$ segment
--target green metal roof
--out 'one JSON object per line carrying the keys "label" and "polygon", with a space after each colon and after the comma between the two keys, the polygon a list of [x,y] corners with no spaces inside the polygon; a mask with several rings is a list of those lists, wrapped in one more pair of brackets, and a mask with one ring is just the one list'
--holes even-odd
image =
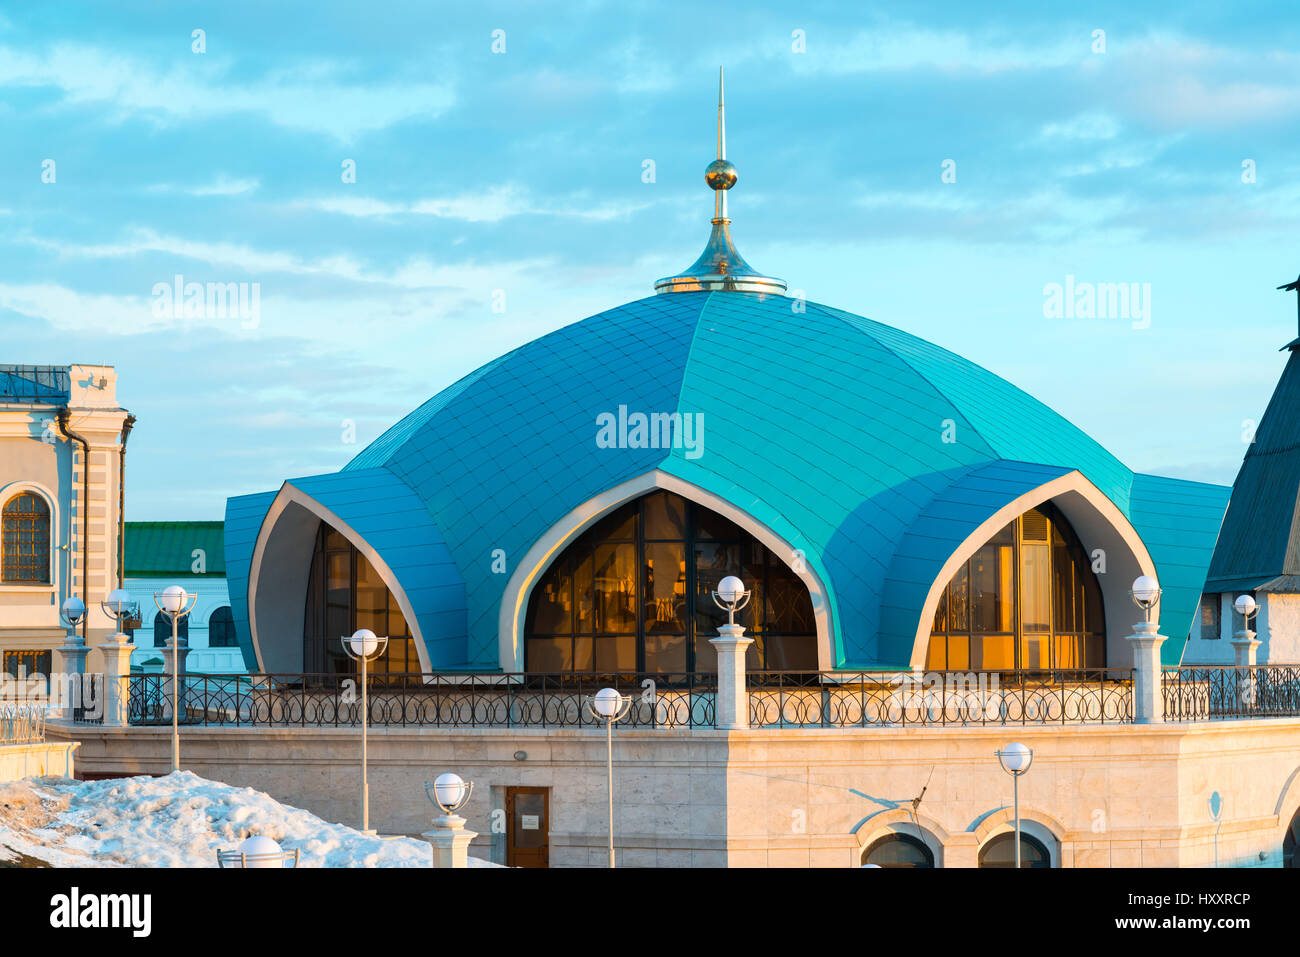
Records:
{"label": "green metal roof", "polygon": [[1234,484],[1229,505],[1210,566],[1206,590],[1210,592],[1247,590],[1280,577],[1300,575],[1300,419],[1295,410],[1300,407],[1300,351],[1293,350],[1242,464]]}
{"label": "green metal roof", "polygon": [[[191,522],[125,522],[125,574],[130,577],[203,574],[214,576],[225,576],[223,521],[195,521]],[[195,571],[201,556],[203,572]]]}

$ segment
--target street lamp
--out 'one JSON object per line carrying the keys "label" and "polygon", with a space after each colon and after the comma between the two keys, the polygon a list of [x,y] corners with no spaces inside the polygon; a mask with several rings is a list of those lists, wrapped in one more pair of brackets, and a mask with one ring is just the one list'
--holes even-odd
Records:
{"label": "street lamp", "polygon": [[616,689],[607,687],[599,691],[586,702],[591,715],[606,723],[607,735],[607,775],[609,834],[609,868],[615,868],[613,801],[612,747],[612,725],[627,714],[631,705],[631,697],[620,694]]}
{"label": "street lamp", "polygon": [[734,627],[735,623],[734,618],[735,613],[747,606],[753,592],[747,592],[742,580],[735,576],[727,576],[722,579],[717,589],[711,594],[716,605],[728,613],[728,625]]}
{"label": "street lamp", "polygon": [[244,840],[236,850],[217,851],[218,868],[281,868],[290,867],[297,868],[300,856],[300,850],[283,851],[277,842],[265,836],[253,836]]}
{"label": "street lamp", "polygon": [[86,607],[82,599],[76,596],[71,596],[63,602],[61,609],[61,616],[64,622],[70,629],[66,640],[68,645],[80,643],[76,630],[80,625],[86,614]]}
{"label": "street lamp", "polygon": [[59,692],[65,687],[70,700],[64,703],[62,713],[68,720],[75,720],[85,702],[84,684],[85,662],[88,650],[77,630],[86,617],[86,607],[82,599],[74,595],[67,598],[63,603],[60,610],[61,619],[69,627],[64,644],[60,651],[60,668],[69,676],[75,675],[70,685],[66,680]]}
{"label": "street lamp", "polygon": [[1153,609],[1159,602],[1162,592],[1156,579],[1147,575],[1140,575],[1133,583],[1130,594],[1134,602],[1144,613],[1146,623],[1150,623]]}
{"label": "street lamp", "polygon": [[1234,608],[1243,620],[1243,630],[1244,637],[1249,638],[1251,619],[1258,613],[1258,607],[1254,598],[1248,594],[1241,594],[1234,600]]}
{"label": "street lamp", "polygon": [[378,657],[386,651],[389,637],[377,637],[373,631],[363,628],[348,636],[343,636],[341,640],[345,653],[352,659],[360,662],[361,682],[361,779],[362,783],[361,800],[362,833],[375,834],[370,828],[368,812],[369,806],[367,761],[368,677],[367,669],[368,661]]}
{"label": "street lamp", "polygon": [[1003,769],[1013,776],[1014,811],[1015,867],[1021,869],[1021,830],[1018,795],[1018,784],[1020,776],[1028,771],[1033,759],[1033,750],[1020,743],[1012,743],[995,753]]}
{"label": "street lamp", "polygon": [[173,670],[172,691],[172,771],[178,771],[180,754],[179,733],[179,664],[180,658],[179,635],[179,620],[192,612],[197,600],[197,593],[189,594],[179,585],[170,585],[161,592],[155,592],[153,597],[156,608],[170,619],[172,628],[170,643]]}
{"label": "street lamp", "polygon": [[434,868],[464,868],[468,866],[468,848],[476,833],[465,830],[465,819],[456,813],[468,803],[474,784],[465,781],[455,773],[448,772],[440,775],[431,783],[425,782],[426,794],[431,802],[442,811],[442,815],[434,818],[432,829],[422,834],[432,844],[432,860]]}

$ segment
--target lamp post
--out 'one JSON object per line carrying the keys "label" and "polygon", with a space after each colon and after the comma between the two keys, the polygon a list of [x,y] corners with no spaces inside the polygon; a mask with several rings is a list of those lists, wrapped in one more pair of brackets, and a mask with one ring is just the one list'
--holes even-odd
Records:
{"label": "lamp post", "polygon": [[89,650],[77,632],[86,615],[86,607],[81,598],[74,595],[64,601],[60,610],[61,618],[68,628],[64,644],[60,649],[60,666],[65,675],[76,677],[60,686],[66,689],[70,700],[64,702],[61,710],[64,718],[74,721],[79,707],[84,707],[84,693],[83,689],[86,657]]}
{"label": "lamp post", "polygon": [[467,804],[473,789],[473,783],[464,781],[458,774],[448,772],[440,775],[431,783],[425,782],[426,794],[431,802],[442,811],[442,815],[434,819],[432,829],[422,835],[430,842],[433,848],[433,867],[438,868],[463,868],[468,866],[467,853],[468,846],[476,834],[464,829],[465,819],[456,813]]}
{"label": "lamp post", "polygon": [[129,723],[129,689],[130,657],[133,647],[123,630],[123,624],[133,613],[135,605],[126,589],[114,589],[100,602],[101,610],[116,622],[117,632],[99,646],[104,659],[105,676],[104,711],[104,724],[122,726]]}
{"label": "lamp post", "polygon": [[297,849],[284,852],[277,842],[265,836],[251,836],[243,841],[236,850],[217,851],[218,868],[228,868],[241,869],[298,867],[301,852]]}
{"label": "lamp post", "polygon": [[1146,623],[1150,623],[1153,609],[1159,602],[1162,592],[1156,579],[1147,575],[1143,575],[1134,580],[1130,594],[1133,600],[1144,613],[1144,619]]}
{"label": "lamp post", "polygon": [[620,694],[616,689],[607,687],[599,691],[587,701],[588,710],[592,715],[606,724],[607,734],[607,780],[608,802],[609,868],[615,868],[613,799],[612,748],[612,725],[628,713],[631,703],[631,697]]}
{"label": "lamp post", "polygon": [[197,593],[189,594],[179,585],[170,585],[161,592],[155,592],[153,597],[156,608],[170,619],[172,628],[172,636],[170,640],[170,649],[172,662],[172,772],[179,771],[180,748],[179,739],[179,695],[180,671],[179,620],[191,613],[197,601]]}
{"label": "lamp post", "polygon": [[1021,868],[1021,828],[1018,797],[1018,784],[1020,776],[1028,771],[1033,759],[1033,750],[1020,743],[1014,742],[995,752],[1003,769],[1013,776],[1014,828],[1015,852],[1014,860],[1016,869]]}
{"label": "lamp post", "polygon": [[718,627],[718,637],[709,640],[717,654],[716,727],[720,730],[742,730],[748,727],[749,713],[745,666],[746,653],[753,640],[744,636],[744,628],[735,623],[735,614],[749,603],[753,592],[747,592],[741,579],[735,576],[725,576],[711,595],[716,605],[727,612],[728,623]]}
{"label": "lamp post", "polygon": [[1256,700],[1256,685],[1255,670],[1257,650],[1260,643],[1256,638],[1256,634],[1251,628],[1251,622],[1258,612],[1258,606],[1252,595],[1242,594],[1235,599],[1233,606],[1243,622],[1241,630],[1235,634],[1232,644],[1234,648],[1234,664],[1237,669],[1237,692],[1245,709],[1253,708]]}
{"label": "lamp post", "polygon": [[1141,724],[1164,722],[1165,707],[1160,649],[1165,640],[1152,620],[1155,610],[1161,600],[1162,590],[1156,578],[1144,574],[1134,580],[1130,592],[1133,603],[1143,611],[1143,621],[1135,624],[1133,634],[1126,639],[1132,649],[1134,670],[1133,691],[1134,721]]}
{"label": "lamp post", "polygon": [[341,640],[345,653],[352,659],[360,662],[361,682],[361,827],[362,833],[373,834],[369,826],[369,814],[367,733],[368,715],[368,661],[383,654],[387,647],[389,637],[377,637],[372,630],[361,628],[351,636],[343,636]]}

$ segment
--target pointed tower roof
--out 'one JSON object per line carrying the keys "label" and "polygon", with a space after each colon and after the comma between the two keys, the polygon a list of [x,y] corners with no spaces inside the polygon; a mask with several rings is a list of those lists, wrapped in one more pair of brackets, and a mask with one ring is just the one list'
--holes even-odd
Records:
{"label": "pointed tower roof", "polygon": [[[1300,413],[1300,337],[1282,348],[1291,354],[1236,477],[1229,505],[1210,566],[1206,588],[1207,593],[1251,590],[1300,592]],[[1300,293],[1300,279],[1277,288]]]}
{"label": "pointed tower roof", "polygon": [[727,212],[727,193],[738,181],[735,166],[726,159],[724,89],[723,72],[720,66],[719,75],[717,157],[705,170],[705,181],[715,193],[715,207],[710,238],[699,258],[685,272],[657,280],[654,285],[658,293],[694,292],[718,290],[783,294],[787,284],[782,280],[762,275],[752,268],[736,250],[729,231],[730,221]]}

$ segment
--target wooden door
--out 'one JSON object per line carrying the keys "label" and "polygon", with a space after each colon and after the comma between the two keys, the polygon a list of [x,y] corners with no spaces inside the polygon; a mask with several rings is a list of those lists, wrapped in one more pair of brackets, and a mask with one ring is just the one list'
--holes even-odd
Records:
{"label": "wooden door", "polygon": [[507,787],[507,864],[512,867],[545,868],[549,866],[549,789],[536,787]]}

